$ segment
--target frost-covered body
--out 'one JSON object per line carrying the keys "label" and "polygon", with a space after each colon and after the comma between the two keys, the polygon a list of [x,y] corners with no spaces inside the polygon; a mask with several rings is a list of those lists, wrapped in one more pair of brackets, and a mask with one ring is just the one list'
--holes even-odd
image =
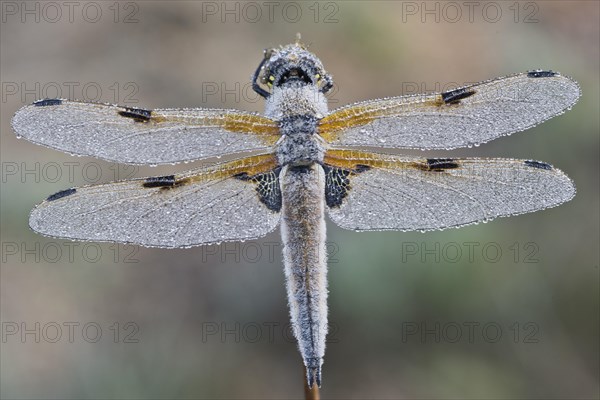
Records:
{"label": "frost-covered body", "polygon": [[[325,212],[325,175],[322,165],[327,144],[317,132],[317,124],[328,112],[326,99],[314,76],[323,73],[317,59],[300,46],[294,45],[284,48],[268,60],[264,67],[274,83],[272,90],[266,99],[265,115],[277,121],[280,127],[281,138],[276,145],[276,156],[282,168],[279,177],[282,198],[281,219],[281,234],[283,246],[283,258],[292,327],[307,371],[307,378],[310,386],[315,382],[321,386],[321,366],[323,362],[327,329],[327,274]],[[293,78],[282,81],[283,75],[297,68]]]}
{"label": "frost-covered body", "polygon": [[280,177],[282,193],[282,209],[281,232],[283,247],[283,257],[292,328],[308,373],[308,378],[311,385],[314,380],[319,386],[321,382],[321,370],[325,349],[325,340],[327,332],[327,266],[325,242],[326,235],[325,226],[325,189],[323,168],[314,162],[311,166],[283,167]]}

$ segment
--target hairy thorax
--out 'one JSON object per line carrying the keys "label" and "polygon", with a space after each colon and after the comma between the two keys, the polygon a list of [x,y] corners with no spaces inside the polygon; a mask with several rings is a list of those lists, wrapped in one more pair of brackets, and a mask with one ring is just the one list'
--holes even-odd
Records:
{"label": "hairy thorax", "polygon": [[317,133],[317,122],[327,114],[327,104],[325,96],[319,91],[317,86],[311,85],[298,86],[291,85],[275,89],[267,101],[265,114],[269,117],[279,121],[281,137],[277,144],[276,152],[280,165],[287,165],[296,166],[322,162],[325,150],[325,142]]}

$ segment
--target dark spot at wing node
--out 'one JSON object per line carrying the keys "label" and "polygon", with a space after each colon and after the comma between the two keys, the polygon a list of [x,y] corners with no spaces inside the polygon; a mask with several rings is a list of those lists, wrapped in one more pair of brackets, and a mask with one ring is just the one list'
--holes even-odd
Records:
{"label": "dark spot at wing node", "polygon": [[144,184],[143,182],[143,187],[147,188],[162,187],[167,187],[167,188],[175,186],[177,182],[175,179],[175,175],[167,175],[169,176],[150,177],[145,179]]}
{"label": "dark spot at wing node", "polygon": [[524,164],[530,167],[547,170],[552,170],[553,167],[551,165],[544,162],[537,161],[533,160],[527,160],[523,162],[525,163]]}
{"label": "dark spot at wing node", "polygon": [[60,99],[41,99],[43,100],[39,100],[33,103],[34,106],[44,107],[45,106],[51,106],[60,105],[62,104],[62,100]]}
{"label": "dark spot at wing node", "polygon": [[325,198],[327,206],[332,207],[339,207],[343,201],[351,187],[350,184],[350,180],[351,176],[364,172],[370,169],[370,167],[366,165],[356,165],[354,169],[346,169],[327,165],[323,165],[325,176]]}
{"label": "dark spot at wing node", "polygon": [[241,172],[243,173],[239,173],[232,176],[235,178],[244,181],[249,181],[253,178],[245,172]]}
{"label": "dark spot at wing node", "polygon": [[64,197],[66,197],[75,193],[77,189],[73,188],[63,190],[56,193],[50,196],[45,200],[49,201],[54,201]]}
{"label": "dark spot at wing node", "polygon": [[135,108],[131,108],[127,107],[129,108],[125,108],[125,111],[119,111],[118,114],[123,117],[130,118],[138,122],[148,122],[151,118],[152,111],[150,110]]}
{"label": "dark spot at wing node", "polygon": [[441,94],[443,100],[445,104],[458,104],[461,100],[469,97],[475,94],[475,90],[468,88],[460,88],[454,90],[448,91]]}
{"label": "dark spot at wing node", "polygon": [[244,181],[254,183],[256,186],[256,191],[261,202],[271,211],[278,212],[281,210],[282,203],[282,199],[279,180],[280,166],[270,171],[253,175],[250,175],[245,172],[239,173],[233,176],[235,178]]}
{"label": "dark spot at wing node", "polygon": [[553,71],[549,70],[535,70],[531,71],[528,71],[527,76],[531,78],[539,78],[552,77],[557,75],[557,73]]}
{"label": "dark spot at wing node", "polygon": [[455,169],[460,167],[460,165],[455,159],[449,158],[434,158],[430,159],[427,159],[425,164],[420,164],[422,163],[417,164],[418,168],[422,169],[422,170],[439,172],[450,169]]}

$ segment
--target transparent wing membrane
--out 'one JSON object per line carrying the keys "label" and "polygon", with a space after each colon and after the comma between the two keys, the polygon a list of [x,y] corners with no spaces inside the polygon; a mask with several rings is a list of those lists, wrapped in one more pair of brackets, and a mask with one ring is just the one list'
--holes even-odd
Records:
{"label": "transparent wing membrane", "polygon": [[279,221],[278,198],[278,181],[272,170],[276,165],[273,156],[266,155],[252,157],[182,174],[141,179],[69,189],[56,193],[35,208],[30,215],[30,227],[37,232],[49,236],[80,240],[121,242],[153,247],[175,248],[237,240],[258,238],[275,229]]}
{"label": "transparent wing membrane", "polygon": [[275,143],[279,137],[277,123],[265,117],[234,110],[206,109],[160,109],[150,110],[95,103],[50,99],[36,102],[20,109],[13,118],[12,125],[17,135],[35,143],[74,154],[92,156],[115,162],[138,164],[163,164],[194,160],[227,154],[266,149]]}
{"label": "transparent wing membrane", "polygon": [[320,121],[319,132],[331,145],[340,147],[369,146],[390,148],[451,149],[476,145],[529,128],[563,112],[574,105],[580,96],[580,88],[574,80],[551,71],[532,71],[496,79],[438,94],[432,94],[397,97],[361,102],[335,110]]}
{"label": "transparent wing membrane", "polygon": [[336,193],[335,201],[328,202],[330,218],[341,227],[358,231],[379,230],[432,230],[453,227],[490,220],[497,217],[521,214],[556,206],[571,199],[576,194],[573,182],[561,171],[543,162],[528,160],[498,159],[456,159],[446,158],[430,159],[393,156],[351,151],[330,151],[324,160],[328,167],[345,172],[346,180],[337,179],[342,185],[336,184],[334,178],[326,183],[327,191]]}

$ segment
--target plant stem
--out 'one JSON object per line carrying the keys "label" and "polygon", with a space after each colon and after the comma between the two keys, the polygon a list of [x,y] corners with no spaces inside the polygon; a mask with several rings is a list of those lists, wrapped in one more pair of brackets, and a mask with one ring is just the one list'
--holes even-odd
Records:
{"label": "plant stem", "polygon": [[306,400],[319,400],[320,398],[320,394],[318,385],[315,383],[312,388],[312,389],[308,387],[306,367],[303,367],[303,373],[302,377],[304,389],[305,397]]}

